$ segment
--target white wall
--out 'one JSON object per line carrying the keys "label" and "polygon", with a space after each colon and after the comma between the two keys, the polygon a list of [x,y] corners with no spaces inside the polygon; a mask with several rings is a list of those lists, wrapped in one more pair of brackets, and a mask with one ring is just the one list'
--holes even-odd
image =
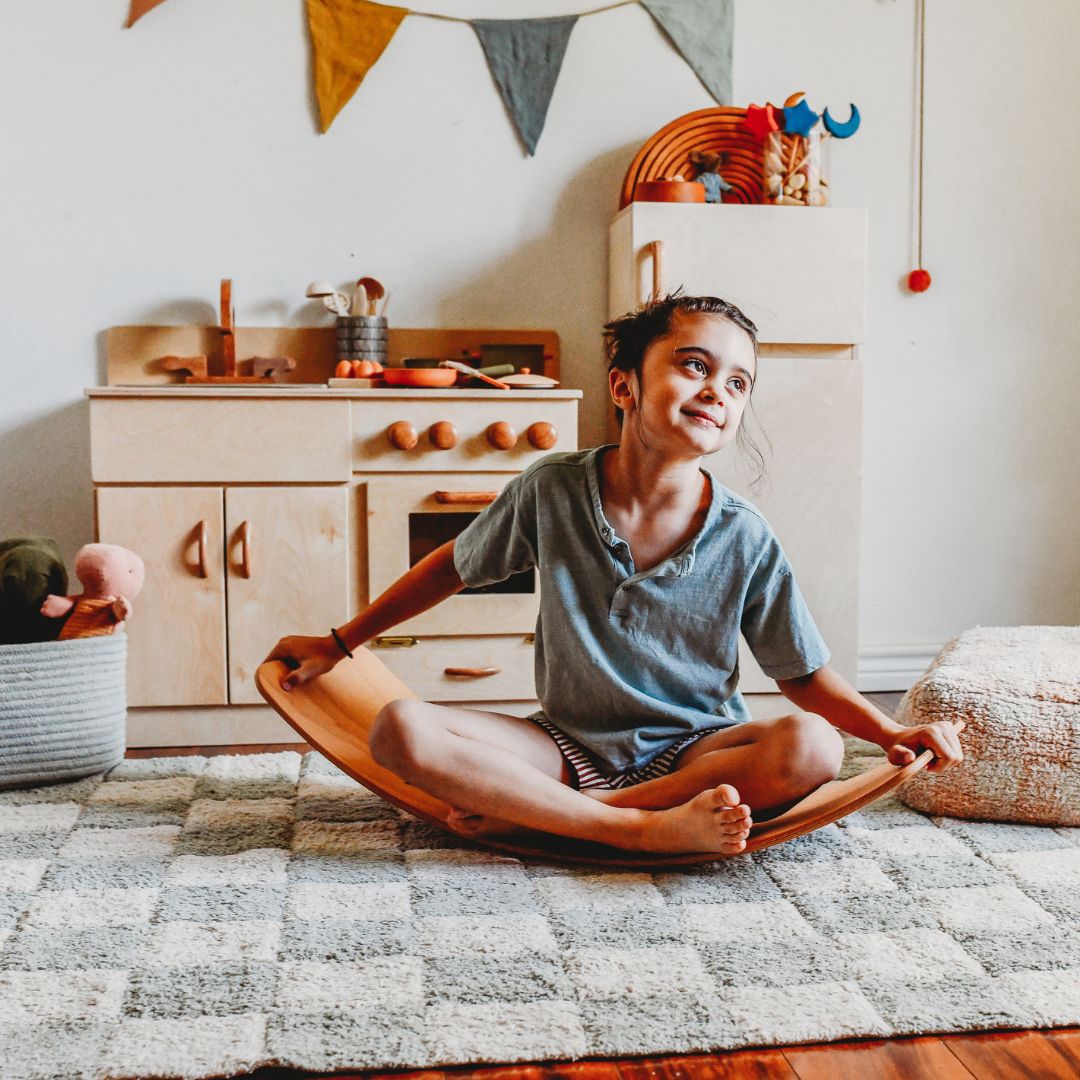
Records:
{"label": "white wall", "polygon": [[[606,234],[624,172],[639,144],[667,121],[713,102],[641,8],[627,7],[581,20],[574,33],[536,158],[524,158],[469,27],[410,17],[328,135],[317,134],[301,0],[170,0],[125,33],[126,1],[53,0],[48,4],[0,7],[0,245],[4,285],[0,293],[0,537],[32,530],[54,535],[69,555],[92,534],[84,387],[102,378],[102,330],[121,323],[216,321],[217,282],[232,276],[239,324],[311,323],[321,316],[301,295],[316,275],[342,282],[370,273],[389,283],[397,325],[545,326],[563,336],[565,380],[586,390],[583,442],[603,438],[603,381],[598,331],[606,313]],[[864,129],[832,150],[834,202],[872,210],[867,365],[861,640],[877,663],[934,646],[974,623],[1080,623],[1078,436],[1080,405],[1080,201],[1075,193],[1080,147],[1070,109],[1080,90],[1074,46],[1080,9],[1072,0],[1044,0],[1030,9],[1009,0],[957,0],[928,6],[925,263],[935,277],[931,292],[915,298],[901,284],[913,261],[914,0],[739,0],[734,79],[736,102],[776,100],[802,88],[815,108],[860,105]],[[426,0],[426,9],[470,16],[552,15],[587,8],[588,0]]]}

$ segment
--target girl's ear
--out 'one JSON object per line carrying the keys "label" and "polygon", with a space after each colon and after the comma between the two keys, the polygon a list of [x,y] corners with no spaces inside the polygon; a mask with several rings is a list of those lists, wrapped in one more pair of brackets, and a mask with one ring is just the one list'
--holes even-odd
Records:
{"label": "girl's ear", "polygon": [[609,389],[613,403],[625,413],[630,412],[637,403],[639,385],[636,371],[626,372],[613,368],[609,373]]}

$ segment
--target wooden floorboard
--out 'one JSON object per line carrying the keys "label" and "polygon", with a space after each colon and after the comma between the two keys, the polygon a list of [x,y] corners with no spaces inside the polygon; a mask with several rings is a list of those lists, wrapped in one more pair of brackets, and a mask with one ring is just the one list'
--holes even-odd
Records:
{"label": "wooden floorboard", "polygon": [[1001,1033],[978,1035],[950,1036],[947,1040],[948,1049],[978,1080],[1075,1080],[1080,1076],[1080,1031],[1074,1029],[1062,1031]]}
{"label": "wooden floorboard", "polygon": [[[740,1050],[721,1054],[505,1066],[402,1072],[354,1072],[330,1074],[274,1068],[262,1069],[246,1076],[246,1080],[1080,1080],[1080,1028],[1049,1031],[1002,1032],[849,1042],[771,1049]],[[238,745],[136,748],[126,751],[127,758],[185,755],[251,754],[290,751],[307,754],[312,748],[306,742]],[[902,695],[896,693],[869,693],[864,695],[891,717]]]}

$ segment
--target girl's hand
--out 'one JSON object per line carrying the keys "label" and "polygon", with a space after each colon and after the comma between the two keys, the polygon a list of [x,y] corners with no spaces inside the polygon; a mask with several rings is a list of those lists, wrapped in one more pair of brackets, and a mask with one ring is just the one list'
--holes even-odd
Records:
{"label": "girl's hand", "polygon": [[282,638],[265,660],[281,660],[292,670],[280,680],[282,688],[287,691],[330,671],[344,655],[331,636],[320,637],[292,635]]}
{"label": "girl's hand", "polygon": [[931,749],[936,756],[927,767],[928,772],[940,773],[963,760],[963,754],[956,729],[950,722],[941,721],[909,728],[892,742],[886,745],[888,759],[892,764],[900,766],[910,764],[923,749]]}

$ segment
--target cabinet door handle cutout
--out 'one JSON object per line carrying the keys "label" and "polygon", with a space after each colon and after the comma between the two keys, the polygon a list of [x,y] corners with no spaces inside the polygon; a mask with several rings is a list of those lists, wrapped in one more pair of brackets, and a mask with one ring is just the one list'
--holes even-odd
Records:
{"label": "cabinet door handle cutout", "polygon": [[451,677],[472,678],[481,678],[493,676],[500,673],[501,668],[497,666],[490,666],[488,667],[448,667],[444,669],[444,674]]}
{"label": "cabinet door handle cutout", "polygon": [[246,578],[252,578],[252,546],[251,537],[252,533],[250,521],[245,520],[240,527],[241,555],[241,567],[242,575]]}
{"label": "cabinet door handle cutout", "polygon": [[207,557],[208,541],[208,522],[204,519],[199,522],[197,529],[197,568],[198,576],[204,579],[208,577],[208,561]]}

